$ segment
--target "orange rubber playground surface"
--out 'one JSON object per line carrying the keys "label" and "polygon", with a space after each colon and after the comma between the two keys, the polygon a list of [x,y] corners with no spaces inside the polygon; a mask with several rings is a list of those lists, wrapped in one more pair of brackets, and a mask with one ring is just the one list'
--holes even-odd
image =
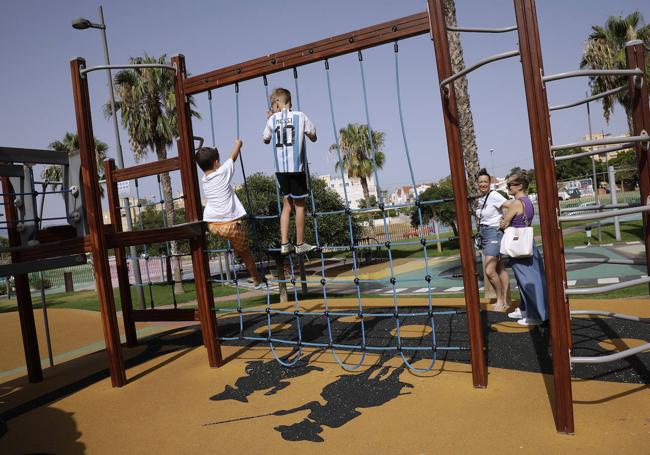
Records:
{"label": "orange rubber playground surface", "polygon": [[[123,388],[110,387],[98,313],[65,309],[49,309],[56,366],[44,369],[45,381],[29,385],[25,379],[17,313],[0,313],[0,454],[52,453],[57,454],[132,454],[147,453],[176,454],[335,453],[339,454],[530,453],[648,454],[650,445],[650,388],[647,383],[619,380],[573,379],[576,432],[573,436],[556,433],[551,410],[552,376],[543,373],[494,366],[489,356],[489,386],[485,389],[473,389],[469,363],[438,359],[433,370],[422,374],[411,373],[396,356],[377,364],[378,355],[368,355],[359,371],[347,372],[338,365],[329,351],[308,351],[297,368],[282,368],[263,344],[243,346],[226,343],[222,348],[227,363],[219,369],[210,369],[197,326],[171,323],[137,324],[142,345],[125,351],[129,383]],[[487,340],[494,351],[505,345],[505,357],[516,357],[514,345],[529,341],[533,332],[507,321],[491,322]],[[649,299],[621,301],[572,301],[573,309],[596,308],[650,316]],[[632,346],[639,341],[634,337],[599,339],[603,352]],[[633,373],[645,378],[648,352],[628,359]],[[462,306],[462,299],[436,299],[436,306]],[[35,313],[40,338],[43,342],[41,313]],[[337,306],[355,305],[353,299],[339,299]],[[389,299],[372,299],[373,305],[390,305]],[[343,356],[348,364],[355,363],[356,355]],[[406,306],[422,299],[403,298]],[[45,360],[48,354],[43,343],[40,352]],[[301,304],[318,306],[318,302],[305,301]],[[220,326],[229,322],[222,316]]]}

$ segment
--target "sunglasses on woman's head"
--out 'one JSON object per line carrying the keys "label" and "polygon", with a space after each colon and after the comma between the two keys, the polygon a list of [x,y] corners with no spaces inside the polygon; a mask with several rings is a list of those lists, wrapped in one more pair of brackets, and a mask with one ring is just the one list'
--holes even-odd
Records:
{"label": "sunglasses on woman's head", "polygon": [[522,184],[521,183],[511,182],[510,182],[506,184],[506,187],[509,188],[513,186],[517,186]]}

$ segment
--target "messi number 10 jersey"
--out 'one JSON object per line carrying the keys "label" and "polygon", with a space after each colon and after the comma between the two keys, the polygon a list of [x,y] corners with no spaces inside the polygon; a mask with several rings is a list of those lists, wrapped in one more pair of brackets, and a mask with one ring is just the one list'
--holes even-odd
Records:
{"label": "messi number 10 jersey", "polygon": [[304,113],[297,111],[292,111],[285,109],[280,112],[274,113],[268,120],[262,137],[266,141],[271,141],[275,155],[275,164],[277,172],[303,172],[306,154],[305,134],[311,135],[315,134],[315,127]]}

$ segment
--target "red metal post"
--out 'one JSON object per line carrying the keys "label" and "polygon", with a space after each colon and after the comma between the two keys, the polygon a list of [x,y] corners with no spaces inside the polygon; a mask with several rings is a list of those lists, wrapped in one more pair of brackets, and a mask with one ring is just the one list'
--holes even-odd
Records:
{"label": "red metal post", "polygon": [[[650,131],[650,108],[648,94],[648,81],[646,77],[631,77],[629,81],[629,91],[631,106],[633,129],[629,135],[648,135]],[[636,143],[635,147],[639,177],[639,185],[642,204],[648,204],[648,197],[650,197],[650,148],[648,144]],[[645,68],[645,51],[644,44],[640,39],[627,43],[626,51],[628,69]],[[647,211],[643,215],[645,248],[648,274],[650,275],[650,215]]]}
{"label": "red metal post", "polygon": [[[30,290],[27,273],[22,275],[16,275],[14,283],[16,291],[16,296],[27,370],[29,383],[34,383],[42,381],[43,375],[41,364]],[[7,222],[9,242],[9,246],[16,247],[21,245],[20,236],[15,228],[15,224],[18,220],[17,212],[14,206],[14,199],[10,194],[14,191],[8,177],[2,177],[3,202],[5,209],[5,218]],[[11,258],[12,262],[16,262],[20,261],[18,253],[12,253]]]}
{"label": "red metal post", "polygon": [[[130,288],[128,267],[124,248],[120,246],[114,246],[115,258],[122,313],[125,332],[126,342],[128,347],[133,347],[137,345],[137,335],[132,313],[133,309]],[[115,233],[122,232],[121,212],[119,206],[119,200],[117,184],[114,178],[114,171],[116,170],[115,161],[111,159],[104,162],[105,169],[106,189],[111,222]]]}
{"label": "red metal post", "polygon": [[[175,80],[175,89],[179,136],[180,136],[178,149],[180,168],[184,194],[186,221],[195,222],[202,220],[202,210],[199,186],[194,153],[193,133],[191,120],[190,107],[184,89],[184,83],[187,77],[184,56],[178,55],[172,58],[172,63],[177,69],[177,74]],[[214,313],[214,302],[212,286],[209,281],[210,273],[208,258],[205,250],[206,240],[205,232],[203,229],[199,238],[192,238],[190,242],[196,291],[204,343],[208,352],[209,363],[211,367],[218,367],[223,363],[220,346],[218,340],[218,330]]]}
{"label": "red metal post", "polygon": [[98,188],[98,175],[88,87],[87,79],[81,75],[80,70],[85,67],[85,59],[77,58],[70,61],[77,127],[80,151],[82,183],[84,194],[84,201],[91,242],[95,275],[104,335],[109,362],[109,367],[111,382],[114,387],[120,387],[126,384],[126,376],[117,320],[109,266],[105,232],[102,215],[101,204]]}
{"label": "red metal post", "polygon": [[544,250],[544,262],[547,284],[553,366],[555,398],[554,414],[556,427],[559,432],[574,433],[570,362],[571,336],[571,325],[568,301],[565,294],[566,278],[564,246],[558,219],[559,211],[555,170],[555,163],[551,149],[552,140],[548,105],[545,86],[542,80],[543,72],[543,65],[535,4],[534,0],[514,0],[527,105],[536,181],[538,189],[541,231]]}
{"label": "red metal post", "polygon": [[[487,363],[481,314],[475,258],[472,242],[472,228],[467,193],[467,184],[461,144],[460,132],[457,120],[457,106],[453,85],[450,84],[448,92],[441,91],[441,95],[452,182],[455,193],[454,203],[458,224],[460,251],[463,270],[463,279],[471,354],[471,359],[473,383],[475,387],[487,387]],[[428,0],[428,10],[432,37],[434,44],[438,76],[440,82],[452,75],[452,71],[446,25],[444,19],[443,0]]]}

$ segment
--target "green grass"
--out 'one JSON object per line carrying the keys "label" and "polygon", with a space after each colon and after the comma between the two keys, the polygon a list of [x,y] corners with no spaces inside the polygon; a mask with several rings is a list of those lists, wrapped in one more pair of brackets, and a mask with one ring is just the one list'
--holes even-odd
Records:
{"label": "green grass", "polygon": [[[48,308],[58,308],[79,309],[93,311],[99,311],[99,304],[96,291],[79,291],[72,293],[59,293],[46,295],[46,300]],[[151,294],[153,294],[153,299],[156,307],[167,305],[171,305],[173,302],[171,286],[167,285],[152,285],[150,294],[148,286],[144,288],[147,308],[150,308]],[[184,287],[185,293],[176,296],[176,301],[180,304],[196,300],[196,292],[192,283],[184,283]],[[213,292],[215,297],[231,295],[235,294],[236,290],[229,286],[213,285]],[[15,299],[8,300],[4,299],[0,301],[0,313],[13,311],[17,311],[17,303]],[[114,289],[114,296],[117,311],[121,310],[121,301],[118,289]],[[41,308],[41,301],[39,295],[32,295],[33,308]],[[131,286],[131,296],[134,307],[137,308],[137,303],[136,288]]]}

